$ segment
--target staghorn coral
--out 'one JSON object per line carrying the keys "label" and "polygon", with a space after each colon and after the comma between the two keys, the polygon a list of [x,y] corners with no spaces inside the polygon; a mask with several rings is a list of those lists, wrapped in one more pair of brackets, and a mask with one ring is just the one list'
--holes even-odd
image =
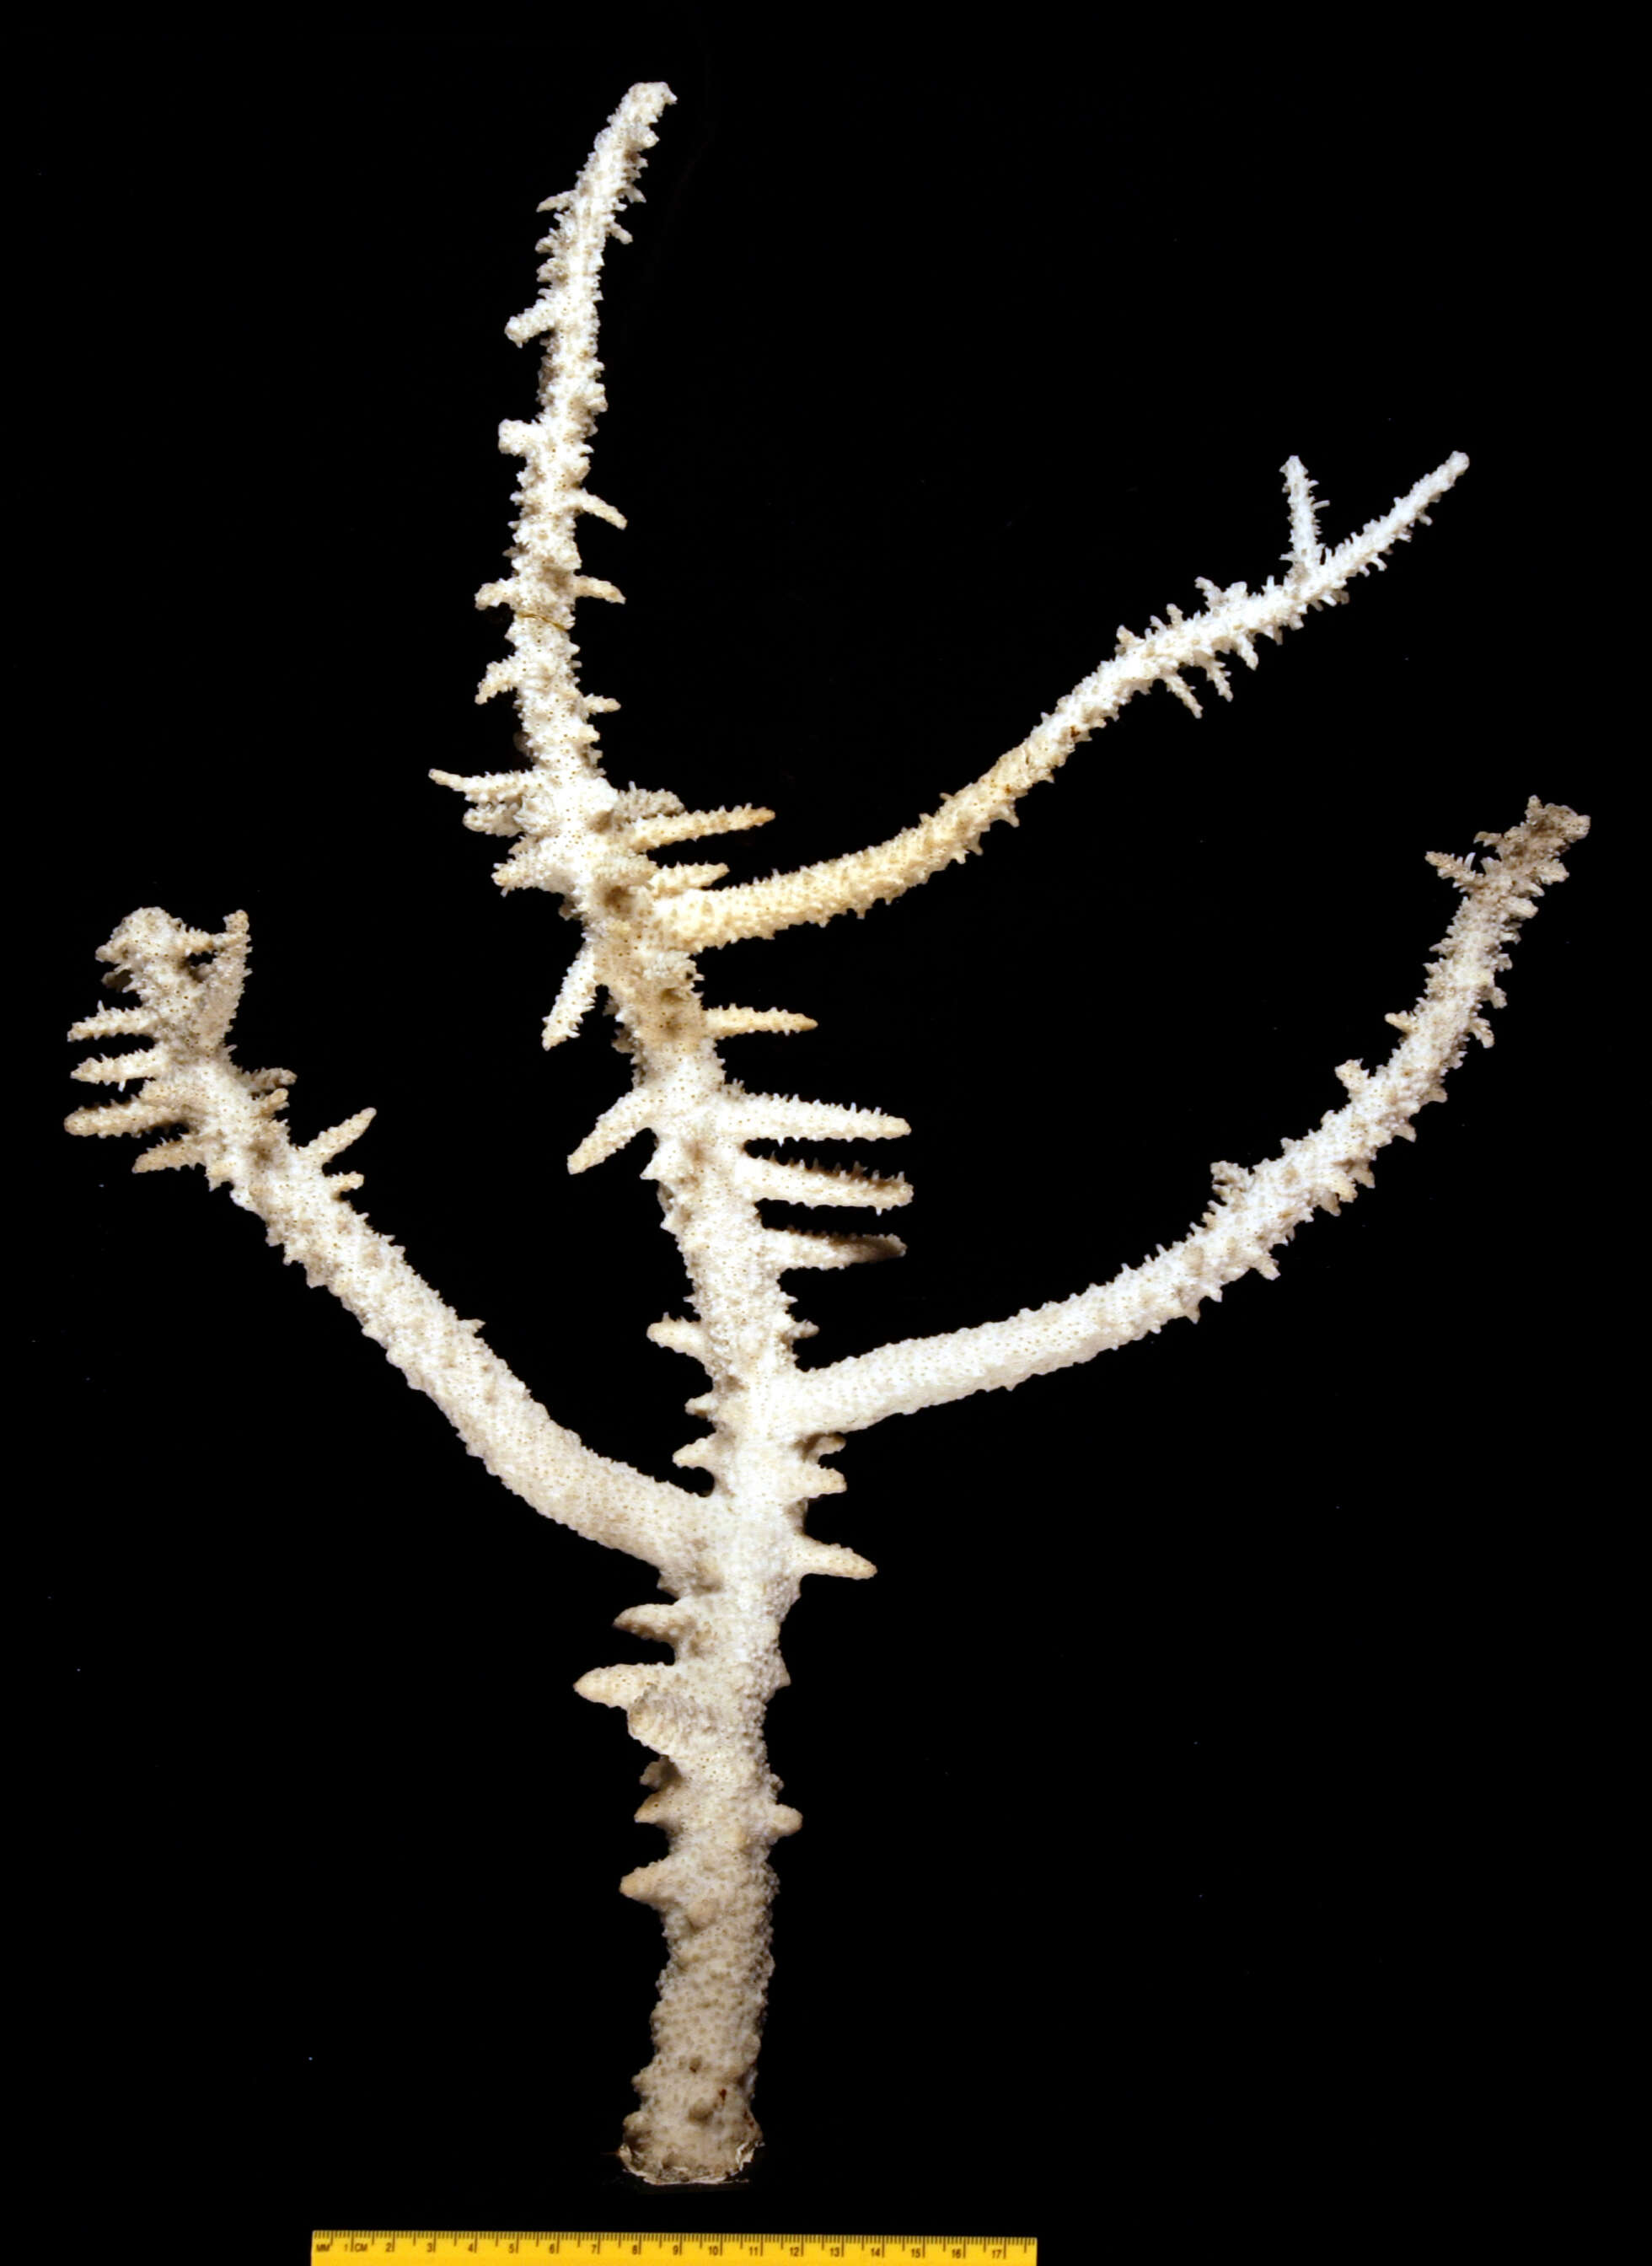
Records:
{"label": "staghorn coral", "polygon": [[765,1221],[770,1202],[883,1212],[910,1200],[903,1180],[760,1154],[751,1145],[898,1138],[904,1122],[871,1110],[747,1092],[724,1072],[720,1044],[747,1033],[808,1031],[808,1016],[705,1000],[698,954],[888,900],[962,857],[1136,693],[1161,683],[1197,713],[1195,675],[1232,697],[1225,669],[1332,602],[1408,535],[1466,466],[1454,456],[1348,543],[1321,545],[1311,481],[1294,458],[1286,467],[1290,563],[1258,591],[1201,583],[1206,605],[1134,634],[981,778],[889,841],[793,872],[724,887],[724,864],[673,862],[657,853],[763,824],[764,808],[688,810],[669,792],[612,787],[597,763],[598,717],[616,704],[581,691],[573,629],[578,600],[619,596],[581,568],[578,518],[624,519],[587,486],[589,434],[604,403],[596,347],[597,277],[669,92],[640,85],[619,106],[543,245],[542,293],[509,335],[547,339],[537,418],[501,427],[501,447],[523,461],[511,571],[479,596],[510,612],[510,655],[488,670],[480,697],[510,691],[521,716],[520,766],[477,777],[431,774],[467,798],[466,824],[512,844],[496,873],[501,887],[550,889],[580,921],[583,939],[543,1031],[554,1047],[605,994],[632,1064],[632,1082],[567,1160],[580,1173],[646,1132],[666,1223],[683,1254],[690,1312],[654,1323],[651,1336],[699,1364],[706,1385],[686,1406],[705,1427],[676,1459],[710,1476],[705,1491],[663,1483],[594,1454],[558,1422],[347,1200],[361,1177],[327,1169],[369,1123],[367,1110],[296,1148],[281,1123],[289,1074],[238,1070],[228,1038],[245,969],[245,919],[209,934],[152,909],[129,916],[102,951],[126,1003],[75,1026],[79,1039],[142,1038],[142,1049],[81,1064],[84,1081],[139,1086],[138,1097],[75,1113],[75,1133],[169,1133],[138,1159],[139,1170],[200,1164],[315,1283],[331,1289],[501,1480],[545,1515],[653,1567],[666,1596],[623,1614],[620,1626],[674,1656],[594,1670],[577,1688],[625,1714],[633,1736],[654,1751],[640,1817],[664,1829],[669,1851],[621,1884],[660,1911],[669,1951],[625,2159],[651,2181],[718,2181],[740,2168],[757,2142],[749,2102],[770,1964],[771,1847],[801,1821],[781,1802],[763,1743],[766,1702],[786,1680],[778,1633],[806,1573],[866,1577],[867,1561],[806,1532],[809,1502],[844,1484],[830,1460],[855,1429],[1077,1362],[1188,1316],[1246,1271],[1276,1272],[1272,1254],[1316,1209],[1336,1211],[1486,1027],[1511,939],[1586,822],[1538,801],[1477,860],[1434,860],[1463,898],[1394,1052],[1379,1070],[1341,1065],[1349,1101],[1254,1171],[1218,1165],[1214,1206],[1180,1243],[1101,1287],[1006,1320],[805,1369],[794,1349],[811,1332],[785,1278],[899,1254],[888,1234],[797,1232]]}

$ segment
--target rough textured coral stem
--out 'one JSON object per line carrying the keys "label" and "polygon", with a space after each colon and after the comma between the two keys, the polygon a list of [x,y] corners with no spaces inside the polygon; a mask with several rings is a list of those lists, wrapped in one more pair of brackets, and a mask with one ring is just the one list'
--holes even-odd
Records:
{"label": "rough textured coral stem", "polygon": [[625,1876],[622,1890],[661,1912],[669,1951],[653,2021],[654,2058],[635,2080],[641,2105],[626,2121],[625,2162],[652,2182],[710,2182],[728,2176],[749,2159],[761,2136],[749,2107],[771,1963],[769,1911],[775,1886],[768,1851],[802,1823],[797,1812],[777,1801],[778,1783],[768,1765],[762,1731],[768,1700],[786,1679],[778,1645],[780,1622],[797,1593],[797,1575],[787,1571],[789,1524],[771,1509],[751,1504],[742,1518],[726,1502],[708,1543],[700,1584],[670,1604],[646,1604],[621,1616],[620,1626],[675,1645],[672,1665],[625,1664],[592,1672],[577,1687],[585,1698],[625,1708],[632,1736],[657,1751],[643,1779],[651,1790],[637,1816],[667,1833],[669,1853]]}
{"label": "rough textured coral stem", "polygon": [[730,1852],[715,1848],[715,1818],[699,1825],[689,1851],[703,1875],[720,1892],[702,1923],[679,1907],[662,1907],[669,1955],[652,2022],[655,2055],[634,2080],[641,2105],[625,2118],[621,2157],[630,2169],[654,2183],[710,2183],[725,2180],[749,2161],[762,2137],[750,2105],[767,1993],[773,1966],[769,1914],[775,1877],[766,1862],[756,1873]]}

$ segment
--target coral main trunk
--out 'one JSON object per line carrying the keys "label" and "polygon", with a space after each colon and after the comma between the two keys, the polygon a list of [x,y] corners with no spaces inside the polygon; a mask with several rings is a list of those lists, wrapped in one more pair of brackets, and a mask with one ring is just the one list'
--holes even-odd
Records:
{"label": "coral main trunk", "polygon": [[786,1679],[778,1652],[775,1587],[754,1564],[721,1583],[667,1606],[646,1605],[622,1619],[635,1633],[669,1636],[677,1651],[671,1667],[622,1667],[596,1671],[578,1686],[584,1695],[626,1707],[632,1732],[659,1752],[643,1775],[651,1790],[638,1816],[666,1830],[669,1853],[625,1878],[624,1892],[660,1910],[669,1951],[653,2021],[654,2057],[636,2080],[642,2106],[626,2120],[624,2160],[653,2182],[714,2182],[739,2171],[760,2138],[749,2104],[770,1972],[770,1908],[775,1883],[768,1850],[801,1820],[775,1798],[778,1785],[767,1765],[761,1726],[767,1697]]}
{"label": "coral main trunk", "polygon": [[848,1178],[747,1154],[749,1137],[786,1138],[801,1129],[903,1131],[900,1121],[745,1093],[727,1083],[691,977],[662,985],[640,977],[640,965],[676,976],[672,955],[653,950],[613,970],[612,989],[638,1078],[625,1101],[656,1136],[649,1174],[659,1185],[665,1223],[686,1258],[694,1319],[670,1318],[654,1326],[656,1340],[698,1360],[711,1385],[686,1406],[711,1427],[678,1452],[676,1461],[710,1473],[712,1490],[696,1502],[692,1563],[663,1579],[672,1600],[642,1604],[619,1616],[622,1629],[673,1648],[672,1663],[600,1668],[580,1682],[582,1696],[625,1709],[632,1734],[657,1754],[643,1775],[650,1792],[637,1816],[668,1833],[669,1853],[628,1875],[622,1889],[661,1911],[669,1953],[654,2020],[654,2058],[636,2080],[643,2105],[627,2121],[625,2160],[651,2182],[716,2182],[740,2170],[759,2139],[749,2103],[769,1977],[772,1844],[800,1825],[768,1766],[762,1732],[769,1699],[787,1682],[778,1636],[807,1571],[863,1576],[873,1570],[857,1553],[809,1539],[803,1527],[809,1500],[842,1484],[818,1459],[842,1441],[798,1424],[793,1342],[810,1327],[792,1318],[782,1268],[869,1256],[867,1239],[790,1235],[764,1226],[760,1195],[827,1202],[844,1188],[897,1202],[905,1184]]}

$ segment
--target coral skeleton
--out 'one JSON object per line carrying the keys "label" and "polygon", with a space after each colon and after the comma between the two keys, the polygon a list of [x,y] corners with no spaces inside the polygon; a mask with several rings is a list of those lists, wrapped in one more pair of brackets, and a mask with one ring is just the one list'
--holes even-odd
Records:
{"label": "coral skeleton", "polygon": [[[600,272],[671,92],[642,83],[616,109],[573,191],[549,200],[539,295],[508,335],[545,342],[537,417],[502,424],[500,447],[523,462],[510,572],[479,592],[479,603],[508,610],[509,655],[488,668],[478,698],[510,691],[520,716],[519,764],[499,773],[430,775],[467,800],[466,825],[512,844],[494,872],[501,888],[549,890],[579,922],[582,939],[543,1028],[545,1047],[567,1042],[603,994],[631,1063],[631,1082],[567,1160],[581,1174],[647,1133],[647,1166],[683,1262],[686,1312],[654,1323],[649,1336],[699,1365],[705,1384],[686,1407],[701,1428],[675,1461],[704,1479],[669,1484],[594,1453],[561,1425],[351,1202],[361,1174],[330,1169],[370,1122],[369,1108],[297,1146],[282,1124],[291,1074],[239,1068],[229,1042],[249,950],[245,914],[211,933],[150,908],[126,917],[100,953],[120,1001],[76,1025],[72,1037],[136,1042],[79,1064],[79,1079],[138,1091],[68,1119],[75,1134],[164,1134],[136,1159],[139,1172],[194,1165],[265,1223],[270,1242],[338,1297],[497,1478],[545,1517],[653,1568],[660,1595],[622,1613],[618,1626],[671,1656],[594,1669],[576,1689],[621,1711],[651,1759],[640,1817],[662,1829],[669,1848],[620,1884],[661,1914],[669,1953],[622,2157],[646,2181],[717,2182],[739,2172],[758,2144],[751,2099],[771,1963],[771,1846],[800,1825],[765,1758],[766,1704],[786,1681],[779,1633],[805,1575],[870,1576],[868,1561],[806,1531],[810,1502],[844,1487],[832,1461],[850,1434],[883,1420],[1079,1363],[1196,1313],[1247,1271],[1276,1275],[1275,1254],[1318,1209],[1334,1213],[1371,1181],[1372,1159],[1412,1122],[1488,1025],[1511,940],[1588,822],[1537,800],[1473,857],[1431,859],[1460,900],[1413,1009],[1387,1017],[1399,1038],[1381,1066],[1340,1065],[1347,1100],[1255,1167],[1217,1163],[1211,1207],[1181,1239],[1101,1285],[1004,1319],[804,1367],[796,1348],[814,1333],[786,1285],[803,1272],[898,1255],[900,1243],[862,1220],[908,1202],[904,1180],[771,1153],[795,1144],[890,1142],[909,1130],[901,1118],[859,1107],[748,1091],[724,1071],[724,1042],[814,1027],[802,1012],[707,1001],[698,954],[890,901],[965,855],[1135,695],[1161,683],[1197,715],[1195,678],[1230,698],[1229,669],[1334,601],[1417,528],[1467,465],[1455,454],[1354,537],[1327,548],[1309,477],[1294,457],[1285,467],[1289,564],[1259,588],[1200,582],[1204,605],[1131,635],[978,778],[886,842],[765,879],[728,881],[724,863],[673,861],[682,845],[762,826],[764,808],[688,808],[669,791],[611,786],[599,764],[597,718],[618,704],[581,690],[573,630],[577,603],[620,594],[581,568],[579,519],[625,520],[587,486],[589,435],[605,402],[596,348]],[[848,1232],[803,1232],[764,1219],[770,1203],[844,1210]]]}

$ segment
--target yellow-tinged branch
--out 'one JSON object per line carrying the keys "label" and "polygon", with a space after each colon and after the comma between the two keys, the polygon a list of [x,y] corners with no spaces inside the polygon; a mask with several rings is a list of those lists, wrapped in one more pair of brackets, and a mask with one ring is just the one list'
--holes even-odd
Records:
{"label": "yellow-tinged branch", "polygon": [[1136,694],[1162,682],[1197,714],[1199,706],[1181,672],[1202,669],[1224,698],[1230,697],[1221,656],[1236,653],[1249,668],[1256,665],[1255,641],[1300,625],[1310,610],[1339,598],[1352,578],[1382,564],[1382,554],[1427,519],[1428,509],[1468,466],[1460,452],[1446,461],[1359,533],[1328,554],[1319,546],[1311,480],[1295,457],[1284,468],[1292,535],[1286,577],[1252,595],[1241,582],[1223,590],[1201,579],[1207,607],[1188,620],[1172,606],[1171,619],[1141,638],[1121,629],[1116,654],[1082,681],[1029,735],[979,778],[913,826],[874,847],[732,888],[687,893],[659,908],[661,928],[672,942],[694,952],[853,911],[895,898],[976,848],[990,826],[1012,815],[1021,796],[1059,768],[1075,747],[1101,727]]}

